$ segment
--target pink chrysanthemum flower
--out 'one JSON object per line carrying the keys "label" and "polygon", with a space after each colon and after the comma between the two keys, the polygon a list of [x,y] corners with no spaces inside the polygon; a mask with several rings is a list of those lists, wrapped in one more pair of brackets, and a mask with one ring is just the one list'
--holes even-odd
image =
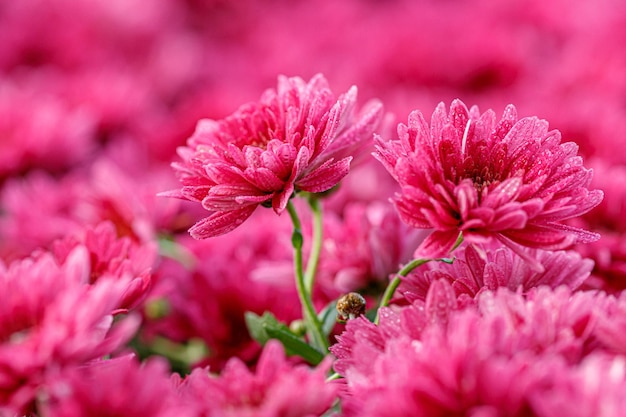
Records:
{"label": "pink chrysanthemum flower", "polygon": [[555,130],[549,131],[547,122],[536,117],[518,119],[515,107],[509,104],[499,122],[491,109],[481,114],[475,105],[469,111],[463,102],[455,100],[447,114],[443,102],[436,108],[429,125],[418,110],[409,114],[408,125],[400,124],[398,128],[399,140],[387,141],[377,138],[377,157],[403,188],[394,201],[402,220],[415,228],[434,228],[433,232],[416,251],[416,257],[444,257],[453,246],[461,231],[466,241],[477,243],[497,239],[527,258],[520,246],[553,250],[565,248],[574,242],[589,242],[599,239],[598,235],[558,222],[581,215],[600,203],[603,195],[599,190],[587,190],[593,172],[583,167],[574,142],[561,143],[561,133]]}
{"label": "pink chrysanthemum flower", "polygon": [[598,314],[600,318],[594,332],[595,336],[602,345],[608,350],[622,355],[626,355],[626,292],[622,292],[618,297],[613,296],[609,297],[603,308],[598,310]]}
{"label": "pink chrysanthemum flower", "polygon": [[29,258],[10,264],[6,269],[0,264],[0,403],[20,415],[26,414],[38,392],[44,387],[49,378],[68,366],[80,365],[113,352],[129,340],[139,325],[139,317],[131,315],[113,324],[113,312],[118,308],[129,283],[124,279],[100,278],[97,283],[89,286],[89,255],[85,247],[76,247],[68,255],[61,265],[48,253],[35,258]]}
{"label": "pink chrysanthemum flower", "polygon": [[389,275],[397,271],[399,265],[410,260],[413,252],[426,235],[427,231],[417,230],[409,227],[401,221],[391,205],[380,202],[374,202],[368,204],[354,203],[347,205],[339,216],[329,211],[325,217],[324,241],[316,280],[324,290],[335,298],[348,292],[361,290],[370,285],[381,286],[387,283]]}
{"label": "pink chrysanthemum flower", "polygon": [[161,358],[152,358],[141,365],[134,357],[129,355],[110,360],[96,361],[87,365],[70,369],[51,382],[48,396],[42,399],[40,406],[46,416],[73,417],[90,416],[94,417],[118,415],[129,416],[146,416],[171,417],[183,415],[191,415],[191,409],[183,407],[175,391],[175,385],[171,380],[167,362]]}
{"label": "pink chrysanthemum flower", "polygon": [[578,367],[571,369],[561,366],[553,369],[552,386],[548,389],[538,389],[530,395],[530,402],[537,416],[554,417],[560,416],[577,417],[597,416],[610,417],[622,417],[626,411],[626,362],[623,356],[614,357],[601,354],[589,355]]}
{"label": "pink chrysanthemum flower", "polygon": [[338,359],[334,365],[336,371],[354,381],[361,382],[370,378],[370,372],[377,357],[387,351],[390,341],[405,338],[413,340],[423,340],[425,332],[432,332],[434,328],[440,328],[454,336],[456,323],[461,315],[471,318],[481,330],[474,333],[474,343],[483,345],[490,350],[510,357],[523,352],[535,354],[543,353],[562,357],[569,363],[576,363],[597,348],[607,350],[607,344],[594,334],[604,313],[613,304],[604,295],[591,292],[574,292],[563,286],[553,290],[545,286],[532,289],[526,296],[501,287],[496,291],[485,291],[478,296],[476,303],[462,305],[457,299],[450,283],[444,280],[437,280],[432,284],[424,301],[418,300],[405,307],[386,307],[381,310],[379,326],[363,318],[348,321],[345,332],[338,337],[338,343],[329,349]]}
{"label": "pink chrysanthemum flower", "polygon": [[200,364],[210,366],[213,372],[218,372],[231,357],[237,357],[249,366],[258,360],[260,345],[250,337],[245,323],[244,312],[253,312],[260,315],[269,310],[280,320],[288,323],[301,317],[301,311],[294,282],[293,271],[290,225],[267,210],[261,210],[254,213],[250,227],[240,228],[226,235],[212,239],[196,240],[185,234],[177,239],[179,250],[187,255],[187,264],[183,265],[170,259],[163,259],[154,276],[155,285],[151,297],[161,296],[168,301],[169,311],[165,317],[148,321],[143,328],[148,341],[152,334],[159,334],[181,343],[192,338],[199,338],[207,344],[209,354]]}
{"label": "pink chrysanthemum flower", "polygon": [[514,255],[508,247],[491,248],[480,245],[468,245],[455,252],[456,259],[453,264],[431,263],[414,271],[404,278],[399,291],[410,301],[425,298],[431,283],[442,278],[450,283],[458,297],[474,297],[487,290],[495,290],[500,287],[505,287],[511,290],[526,293],[532,288],[540,286],[555,288],[563,284],[575,290],[588,278],[593,267],[593,261],[582,258],[576,251],[551,251],[533,250],[532,254],[536,261],[542,268],[541,272],[535,270],[524,260]]}
{"label": "pink chrysanthemum flower", "polygon": [[594,260],[595,264],[591,277],[584,285],[589,288],[600,289],[607,292],[616,293],[626,289],[626,239],[624,233],[626,229],[626,191],[624,187],[626,180],[626,165],[609,165],[606,160],[595,159],[591,161],[594,171],[594,176],[592,184],[603,190],[605,194],[605,198],[599,206],[591,212],[576,221],[575,225],[598,231],[602,234],[602,239],[589,245],[577,245],[575,249],[585,256]]}
{"label": "pink chrysanthemum flower", "polygon": [[67,237],[52,244],[52,251],[60,264],[64,263],[73,250],[78,247],[84,247],[89,254],[89,283],[93,284],[101,278],[110,278],[128,281],[127,288],[119,306],[120,310],[128,310],[136,307],[142,302],[150,288],[152,280],[151,271],[157,260],[157,250],[156,243],[152,242],[140,244],[126,236],[118,237],[114,224],[108,221],[101,223],[94,227],[86,227],[83,233]]}
{"label": "pink chrysanthemum flower", "polygon": [[183,402],[197,405],[198,411],[196,415],[211,417],[276,417],[280,416],[303,417],[321,416],[331,407],[337,393],[337,385],[325,382],[326,375],[330,367],[330,361],[325,361],[316,368],[312,369],[305,365],[294,365],[287,360],[283,347],[277,341],[270,341],[266,346],[254,372],[250,371],[238,358],[231,359],[219,377],[209,375],[206,369],[195,369],[180,385],[179,389]]}
{"label": "pink chrysanthemum flower", "polygon": [[350,151],[372,136],[382,114],[382,105],[376,101],[371,102],[355,115],[356,92],[356,86],[336,99],[323,75],[316,75],[307,83],[300,78],[279,77],[277,90],[267,90],[258,102],[242,106],[233,115],[221,120],[201,120],[186,146],[177,150],[184,162],[173,164],[183,186],[181,190],[162,194],[198,202],[214,213],[195,224],[190,230],[191,235],[198,239],[216,236],[231,231],[245,221],[260,204],[269,205],[279,214],[284,211],[294,191],[324,192],[336,185],[348,172],[351,159]]}
{"label": "pink chrysanthemum flower", "polygon": [[[615,378],[607,378],[607,393],[595,391],[568,393],[568,389],[585,374],[606,379],[610,373],[609,366],[596,373],[588,368],[587,361],[607,353],[598,350],[593,334],[598,317],[598,310],[606,308],[606,298],[600,294],[571,291],[564,286],[555,290],[545,287],[534,289],[526,296],[501,288],[495,292],[487,291],[481,294],[475,307],[458,308],[449,282],[438,280],[431,288],[427,301],[402,308],[384,308],[379,327],[361,317],[348,322],[346,331],[331,350],[338,358],[334,368],[345,377],[345,391],[342,395],[342,416],[431,416],[454,415],[489,416],[524,416],[547,415],[534,410],[545,395],[550,394],[550,401],[540,406],[548,407],[552,401],[581,401],[594,407],[604,398],[613,402],[615,392],[624,386],[623,361],[619,355]],[[566,397],[551,396],[555,390]]]}

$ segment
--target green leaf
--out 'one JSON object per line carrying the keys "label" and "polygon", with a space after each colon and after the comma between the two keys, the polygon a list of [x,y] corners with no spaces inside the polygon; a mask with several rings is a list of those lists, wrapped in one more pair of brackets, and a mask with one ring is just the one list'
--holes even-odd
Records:
{"label": "green leaf", "polygon": [[265,313],[263,317],[262,317],[252,312],[245,312],[245,321],[249,331],[251,337],[262,345],[264,345],[269,339],[263,323],[264,319],[262,318],[271,313]]}
{"label": "green leaf", "polygon": [[281,328],[267,327],[266,330],[268,335],[272,338],[279,340],[284,345],[287,355],[296,355],[301,357],[311,364],[316,365],[323,361],[324,355],[316,349],[309,345],[303,340],[292,334],[292,333]]}
{"label": "green leaf", "polygon": [[263,346],[270,339],[277,339],[284,345],[287,355],[296,355],[301,357],[311,364],[316,365],[323,360],[324,354],[306,343],[303,339],[291,332],[288,326],[280,322],[269,312],[265,312],[262,317],[252,312],[245,312],[245,320],[251,336]]}
{"label": "green leaf", "polygon": [[319,319],[322,324],[322,329],[325,336],[327,337],[333,329],[336,323],[337,318],[337,314],[336,306],[337,300],[333,300],[325,306],[325,307],[318,315]]}

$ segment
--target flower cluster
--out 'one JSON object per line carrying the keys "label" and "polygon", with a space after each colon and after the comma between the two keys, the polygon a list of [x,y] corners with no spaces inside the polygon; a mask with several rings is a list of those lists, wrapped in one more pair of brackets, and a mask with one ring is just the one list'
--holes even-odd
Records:
{"label": "flower cluster", "polygon": [[0,408],[0,417],[160,416],[227,417],[477,416],[484,417],[625,416],[626,412],[626,159],[624,152],[626,77],[626,3],[609,0],[522,0],[514,2],[389,0],[384,2],[319,0],[314,2],[175,0],[23,0],[0,2]]}

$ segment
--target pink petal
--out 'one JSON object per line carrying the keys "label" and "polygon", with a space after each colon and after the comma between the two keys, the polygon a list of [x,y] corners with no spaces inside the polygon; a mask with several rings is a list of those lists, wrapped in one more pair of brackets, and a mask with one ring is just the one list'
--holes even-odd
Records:
{"label": "pink petal", "polygon": [[431,284],[426,297],[425,310],[430,323],[447,323],[449,314],[458,308],[457,298],[453,288],[445,279],[437,279],[431,283]]}
{"label": "pink petal", "polygon": [[286,184],[286,188],[281,192],[273,197],[272,202],[272,208],[274,209],[275,213],[280,215],[286,208],[288,202],[292,196],[295,188],[293,183],[290,182]]}
{"label": "pink petal", "polygon": [[221,235],[230,232],[242,224],[246,220],[247,220],[257,207],[257,205],[249,205],[239,210],[223,211],[219,211],[214,213],[210,216],[199,221],[193,226],[189,230],[190,235],[196,239],[204,239]]}
{"label": "pink petal", "polygon": [[512,177],[497,185],[494,189],[489,191],[487,197],[482,200],[482,205],[487,207],[496,208],[500,207],[505,204],[516,199],[520,192],[522,184],[522,178],[518,177]]}
{"label": "pink petal", "polygon": [[459,235],[459,230],[452,230],[450,231],[433,231],[419,246],[414,253],[414,258],[419,259],[427,258],[432,259],[445,257],[449,255],[456,242]]}
{"label": "pink petal", "polygon": [[336,162],[330,160],[314,170],[296,183],[297,187],[301,190],[316,193],[326,191],[334,186],[349,173],[350,165],[352,157],[348,157]]}
{"label": "pink petal", "polygon": [[284,187],[285,181],[281,180],[276,174],[269,169],[264,167],[260,167],[255,169],[249,168],[244,171],[244,176],[247,180],[261,191],[267,193],[280,190]]}
{"label": "pink petal", "polygon": [[518,203],[512,203],[508,205],[513,207],[505,207],[501,210],[496,210],[494,221],[487,226],[489,231],[498,231],[508,229],[521,229],[525,227],[528,221],[528,217],[525,211],[521,210]]}
{"label": "pink petal", "polygon": [[538,273],[543,273],[545,270],[544,266],[540,263],[535,254],[529,251],[527,246],[522,246],[507,238],[500,234],[495,234],[496,238],[509,248],[527,263],[530,268],[534,271]]}

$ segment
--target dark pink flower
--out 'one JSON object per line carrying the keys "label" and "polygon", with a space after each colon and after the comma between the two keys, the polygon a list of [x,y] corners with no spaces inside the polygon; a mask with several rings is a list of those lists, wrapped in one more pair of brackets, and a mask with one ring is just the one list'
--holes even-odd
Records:
{"label": "dark pink flower", "polygon": [[193,338],[200,339],[206,343],[209,353],[202,364],[211,366],[212,371],[219,371],[230,357],[237,357],[249,365],[257,361],[260,350],[259,344],[250,337],[245,323],[244,314],[249,311],[260,315],[269,310],[280,320],[288,323],[301,317],[301,310],[294,282],[290,222],[263,209],[253,214],[255,221],[226,235],[212,239],[196,240],[185,234],[175,241],[179,255],[178,263],[166,257],[154,274],[154,288],[150,297],[162,297],[169,305],[169,315],[147,322],[145,337],[149,341],[152,334],[159,334],[181,343]]}
{"label": "dark pink flower", "polygon": [[608,292],[616,293],[626,289],[626,240],[625,236],[626,228],[626,191],[624,185],[626,181],[626,165],[611,165],[605,160],[595,158],[592,162],[594,173],[592,185],[602,189],[605,193],[605,197],[600,205],[591,212],[576,221],[574,225],[596,230],[602,234],[602,239],[587,245],[577,245],[575,249],[585,256],[594,260],[595,264],[592,275],[585,285],[590,288],[601,289]]}
{"label": "dark pink flower", "polygon": [[466,241],[477,243],[498,239],[524,256],[519,246],[547,249],[563,249],[575,242],[590,242],[598,239],[599,235],[558,222],[584,214],[602,201],[602,191],[587,189],[593,172],[583,167],[581,158],[577,154],[577,147],[573,142],[561,143],[561,135],[557,130],[548,131],[548,122],[534,117],[518,119],[515,107],[509,104],[499,122],[491,109],[481,115],[477,107],[468,108],[459,100],[454,100],[448,114],[442,102],[436,109],[429,125],[418,110],[409,114],[408,125],[400,124],[398,128],[399,140],[387,141],[378,138],[376,156],[403,188],[393,201],[403,221],[416,228],[434,228],[433,232],[416,251],[416,257],[444,257],[453,246],[461,231]]}
{"label": "dark pink flower", "polygon": [[10,175],[20,174],[34,168],[58,171],[66,168],[72,164],[86,159],[93,147],[94,121],[84,109],[70,107],[62,97],[51,92],[49,86],[55,80],[47,80],[41,73],[31,78],[26,77],[22,80],[3,78],[0,82],[0,129],[2,136],[0,143],[0,181]]}
{"label": "dark pink flower", "polygon": [[92,284],[102,278],[116,278],[128,282],[127,287],[119,308],[126,310],[136,307],[143,299],[150,288],[151,282],[151,269],[156,264],[157,256],[157,249],[155,241],[141,245],[128,237],[118,237],[114,225],[109,222],[104,222],[94,227],[89,227],[79,236],[69,236],[53,243],[53,252],[59,263],[64,263],[67,257],[77,247],[83,247],[89,252],[89,282]]}
{"label": "dark pink flower", "polygon": [[353,203],[346,206],[340,216],[330,211],[324,216],[324,239],[316,281],[322,286],[331,288],[335,292],[331,299],[348,292],[365,289],[369,285],[380,287],[386,285],[390,274],[397,272],[401,264],[409,261],[414,250],[425,236],[426,232],[411,228],[401,222],[391,205],[378,202],[366,204]]}
{"label": "dark pink flower", "polygon": [[583,259],[576,251],[553,251],[529,250],[529,255],[536,259],[537,263],[542,266],[543,272],[538,272],[522,259],[514,255],[508,247],[493,248],[481,245],[468,245],[455,252],[454,264],[438,262],[428,264],[415,270],[403,279],[403,283],[399,290],[409,300],[424,299],[432,282],[443,279],[450,283],[459,297],[468,297],[472,298],[486,290],[495,290],[500,287],[505,287],[511,290],[526,293],[532,288],[544,285],[553,288],[566,284],[570,289],[577,289],[589,276],[594,264],[590,259]]}
{"label": "dark pink flower", "polygon": [[110,416],[114,415],[171,417],[190,414],[191,409],[184,409],[175,391],[175,386],[171,381],[168,366],[162,358],[153,358],[141,364],[132,356],[124,356],[113,360],[96,361],[84,366],[73,368],[63,373],[49,384],[49,395],[42,400],[40,406],[46,416],[55,417]]}
{"label": "dark pink flower", "polygon": [[117,141],[108,154],[103,154],[84,169],[77,169],[63,176],[57,177],[37,171],[22,177],[9,179],[0,190],[0,204],[2,211],[0,218],[0,256],[7,261],[27,256],[34,250],[41,247],[48,248],[54,240],[82,233],[87,225],[94,226],[104,221],[109,221],[114,225],[118,236],[127,236],[146,245],[154,244],[158,233],[165,230],[170,233],[187,229],[197,213],[182,212],[180,200],[159,198],[155,195],[158,190],[174,185],[176,181],[172,176],[170,168],[166,164],[155,165],[140,157],[142,148],[129,142]]}
{"label": "dark pink flower", "polygon": [[5,182],[0,192],[0,204],[3,213],[0,217],[0,256],[6,261],[16,260],[28,256],[33,250],[50,245],[54,240],[62,238],[68,234],[79,233],[83,228],[81,222],[77,221],[76,211],[80,198],[81,181],[77,178],[69,176],[56,178],[43,172],[37,171],[23,177],[12,178]]}
{"label": "dark pink flower", "polygon": [[603,346],[610,351],[623,355],[626,355],[626,292],[622,292],[618,297],[611,296],[602,307],[598,309],[599,320],[593,334]]}
{"label": "dark pink flower", "polygon": [[242,106],[233,115],[221,120],[201,120],[194,134],[178,152],[184,161],[173,165],[184,188],[164,194],[202,203],[203,207],[214,213],[191,227],[190,232],[195,238],[207,238],[231,231],[245,221],[260,204],[269,205],[279,214],[284,211],[289,200],[297,190],[315,193],[326,191],[334,186],[348,173],[352,151],[371,136],[382,114],[381,103],[372,102],[355,115],[356,86],[336,99],[322,75],[317,75],[307,83],[300,78],[279,77],[277,90],[267,90],[258,102]]}
{"label": "dark pink flower", "polygon": [[1,383],[0,402],[12,409],[23,412],[29,408],[38,391],[43,389],[47,380],[66,367],[82,364],[113,352],[129,340],[139,325],[138,316],[129,316],[113,325],[113,314],[120,304],[129,283],[123,279],[100,278],[94,285],[89,285],[89,255],[85,247],[76,247],[68,255],[61,265],[49,253],[12,263],[5,269],[0,263],[0,379]]}
{"label": "dark pink flower", "polygon": [[209,417],[308,417],[321,416],[330,408],[336,397],[337,385],[324,382],[331,363],[327,360],[313,370],[306,365],[294,365],[287,360],[282,345],[275,341],[270,341],[266,346],[254,372],[250,371],[245,364],[235,358],[230,360],[219,377],[211,376],[207,369],[196,369],[182,382],[179,388],[183,400],[196,405],[199,411],[198,415]]}
{"label": "dark pink flower", "polygon": [[591,292],[573,292],[564,286],[556,289],[545,287],[534,288],[525,295],[501,287],[496,291],[483,291],[477,298],[476,303],[464,305],[458,302],[451,285],[445,280],[438,280],[433,282],[424,301],[416,300],[411,305],[402,307],[395,306],[383,308],[380,313],[380,322],[378,326],[363,318],[348,321],[345,332],[337,338],[339,342],[329,349],[338,357],[334,367],[341,374],[359,379],[366,378],[376,357],[387,350],[387,344],[392,340],[402,338],[422,341],[424,332],[430,332],[432,328],[439,327],[452,334],[460,315],[470,315],[475,323],[485,329],[475,334],[475,343],[487,345],[492,351],[509,356],[524,352],[557,354],[574,364],[598,346],[598,339],[594,333],[603,311],[608,309],[611,304],[604,295]]}
{"label": "dark pink flower", "polygon": [[558,364],[552,368],[551,384],[547,387],[538,387],[530,393],[529,400],[531,407],[537,416],[546,417],[556,417],[560,416],[577,417],[597,416],[612,417],[622,417],[626,411],[626,397],[624,393],[626,389],[626,362],[623,356],[611,356],[600,354],[593,354],[583,360],[579,366],[571,368]]}
{"label": "dark pink flower", "polygon": [[[345,392],[341,394],[343,416],[433,416],[456,415],[489,416],[528,416],[543,415],[533,409],[542,395],[557,391],[566,397],[550,396],[550,401],[580,401],[595,405],[606,395],[608,400],[615,401],[614,395],[624,384],[622,359],[615,362],[616,377],[607,379],[607,394],[597,390],[569,392],[567,388],[584,374],[597,375],[587,366],[588,358],[606,354],[593,349],[597,345],[592,333],[598,318],[597,310],[606,305],[606,300],[602,295],[580,292],[573,293],[563,286],[555,290],[545,287],[534,289],[526,296],[502,288],[495,292],[484,291],[475,306],[458,307],[450,284],[443,280],[434,282],[425,303],[417,302],[407,307],[384,308],[379,327],[361,318],[348,322],[346,331],[331,350],[338,358],[334,368],[345,377]],[[610,367],[602,367],[598,375],[608,376]]]}

